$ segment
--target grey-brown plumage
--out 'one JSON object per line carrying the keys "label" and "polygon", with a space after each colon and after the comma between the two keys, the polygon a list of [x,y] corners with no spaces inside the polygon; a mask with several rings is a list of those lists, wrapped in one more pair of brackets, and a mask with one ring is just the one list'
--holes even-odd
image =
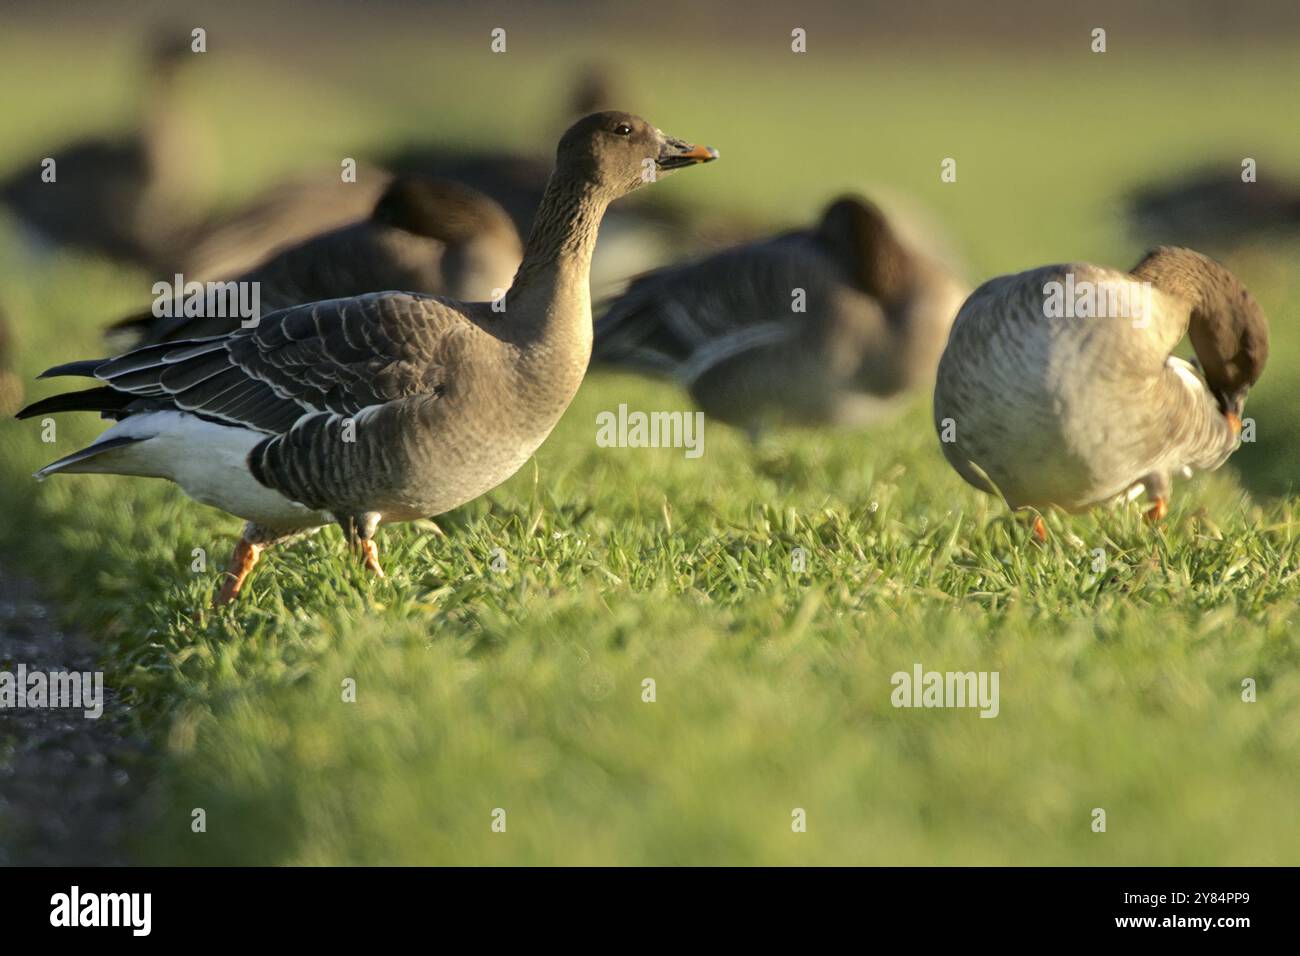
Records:
{"label": "grey-brown plumage", "polygon": [[766,424],[859,424],[892,409],[896,396],[931,381],[952,320],[967,290],[941,267],[904,245],[877,206],[850,195],[832,203],[815,226],[729,249],[692,262],[659,270],[635,280],[597,324],[593,362],[671,377],[685,387],[709,416],[756,433]]}
{"label": "grey-brown plumage", "polygon": [[378,570],[373,534],[377,524],[439,514],[483,494],[513,474],[546,438],[577,391],[590,358],[591,320],[588,275],[597,229],[607,204],[643,184],[647,160],[661,176],[685,165],[711,160],[717,152],[673,140],[631,114],[605,112],[582,119],[561,138],[555,168],[516,276],[500,307],[390,291],[303,305],[265,316],[257,327],[214,338],[149,346],[107,361],[73,362],[45,374],[93,376],[101,387],[37,402],[19,417],[81,407],[120,419],[97,443],[41,470],[40,477],[63,471],[169,477],[196,499],[249,519],[221,599],[232,598],[264,545],[336,520],[365,552],[368,565]]}
{"label": "grey-brown plumage", "polygon": [[[965,480],[983,490],[1000,492],[1012,507],[1053,505],[1071,512],[1144,489],[1155,502],[1151,517],[1163,515],[1173,473],[1219,467],[1238,445],[1245,395],[1262,371],[1267,355],[1267,327],[1262,311],[1241,283],[1223,266],[1191,250],[1165,247],[1148,254],[1129,274],[1083,263],[1048,266],[991,280],[975,291],[960,310],[939,366],[934,399],[934,417],[944,455]],[[1171,353],[1188,331],[1205,376]]]}
{"label": "grey-brown plumage", "polygon": [[[168,262],[177,237],[197,213],[195,197],[202,192],[196,171],[203,167],[201,137],[176,100],[177,74],[191,56],[184,33],[155,37],[148,53],[142,113],[137,128],[121,135],[83,139],[57,146],[16,166],[0,184],[0,199],[39,242],[69,247],[152,268]],[[52,181],[46,181],[45,159],[54,160]]]}
{"label": "grey-brown plumage", "polygon": [[[508,289],[523,252],[512,221],[496,202],[459,183],[398,176],[389,185],[368,219],[321,235],[280,252],[252,270],[226,281],[257,285],[261,312],[270,312],[299,304],[389,290],[424,293],[465,301],[486,301]],[[184,297],[173,301],[167,315],[155,316],[153,308],[116,323],[110,330],[138,333],[140,345],[230,333],[242,325],[239,315],[185,316]]]}

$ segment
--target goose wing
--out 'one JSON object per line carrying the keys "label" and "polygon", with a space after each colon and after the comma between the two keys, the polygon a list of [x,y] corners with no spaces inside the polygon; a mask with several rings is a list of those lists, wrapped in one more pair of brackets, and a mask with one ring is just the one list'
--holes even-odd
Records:
{"label": "goose wing", "polygon": [[[440,391],[462,336],[473,324],[442,299],[403,293],[380,293],[301,305],[264,316],[256,327],[220,337],[147,346],[98,364],[88,371],[115,391],[147,399],[150,407],[170,407],[216,421],[274,435],[284,433],[302,419],[319,413],[353,417],[363,410],[405,398]],[[71,367],[51,373],[87,371]]]}
{"label": "goose wing", "polygon": [[737,247],[694,262],[657,270],[636,279],[596,324],[593,361],[658,373],[690,381],[717,364],[749,350],[784,345],[802,337],[817,337],[823,313],[819,297],[831,294],[832,266],[823,260],[801,234],[789,234],[765,241]]}

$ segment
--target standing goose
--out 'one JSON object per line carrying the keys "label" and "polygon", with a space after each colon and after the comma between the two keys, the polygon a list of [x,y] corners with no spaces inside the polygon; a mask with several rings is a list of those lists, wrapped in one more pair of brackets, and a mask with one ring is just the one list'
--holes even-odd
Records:
{"label": "standing goose", "polygon": [[[1125,494],[1131,498],[1145,490],[1152,502],[1148,517],[1155,521],[1166,514],[1173,472],[1218,468],[1238,445],[1245,397],[1264,369],[1268,348],[1267,324],[1261,309],[1245,287],[1222,265],[1190,249],[1163,246],[1148,254],[1128,273],[1081,263],[1048,266],[991,280],[975,291],[960,311],[940,363],[934,398],[934,417],[946,458],[966,481],[984,491],[1001,493],[1012,508],[1056,506],[1072,513]],[[1170,353],[1188,333],[1204,374]],[[1034,533],[1046,537],[1039,518]]]}
{"label": "standing goose", "polygon": [[589,362],[592,334],[588,273],[597,230],[607,204],[661,174],[716,158],[716,151],[669,138],[636,115],[604,111],[579,120],[561,139],[552,176],[514,281],[503,301],[471,303],[391,291],[303,305],[265,316],[256,327],[215,338],[147,346],[112,359],[75,362],[44,374],[92,376],[104,385],[47,399],[23,410],[21,418],[62,410],[99,410],[118,420],[95,443],[40,470],[38,479],[60,472],[105,473],[168,478],[191,496],[248,520],[216,603],[232,600],[265,547],[335,521],[363,553],[367,567],[380,574],[374,532],[379,524],[437,515],[478,497],[509,478],[544,441],[574,396]]}
{"label": "standing goose", "polygon": [[[464,301],[487,301],[507,289],[523,254],[514,224],[498,204],[474,190],[457,183],[400,176],[391,182],[367,220],[329,232],[283,251],[230,282],[258,284],[260,308],[269,312],[304,303],[390,290],[416,292]],[[168,315],[157,316],[149,309],[114,324],[109,331],[138,332],[141,345],[226,334],[241,327],[240,316],[185,316],[184,296],[173,301]]]}
{"label": "standing goose", "polygon": [[877,206],[854,195],[833,201],[816,226],[729,249],[691,263],[661,269],[635,280],[596,325],[594,362],[671,377],[685,387],[709,416],[746,429],[755,439],[766,424],[860,424],[894,408],[896,395],[931,381],[953,317],[968,290],[936,264],[904,246]]}
{"label": "standing goose", "polygon": [[[187,37],[160,34],[151,41],[145,78],[144,102],[138,129],[125,136],[81,139],[28,160],[0,184],[0,199],[40,243],[65,245],[148,267],[167,261],[171,245],[196,211],[196,198],[203,190],[199,171],[207,152],[202,130],[196,128],[177,102],[178,77],[183,63],[191,56]],[[45,159],[53,159],[53,181],[46,181]]]}

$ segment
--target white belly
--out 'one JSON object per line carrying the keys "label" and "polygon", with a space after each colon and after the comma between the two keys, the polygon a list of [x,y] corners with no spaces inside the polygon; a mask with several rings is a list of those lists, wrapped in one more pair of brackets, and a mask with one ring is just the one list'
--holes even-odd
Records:
{"label": "white belly", "polygon": [[247,455],[266,435],[246,429],[217,424],[183,412],[167,411],[132,415],[104,433],[99,440],[122,436],[148,438],[99,457],[104,467],[95,469],[111,473],[165,478],[177,483],[191,498],[272,529],[295,530],[327,524],[333,519],[292,500],[258,482],[247,468]]}

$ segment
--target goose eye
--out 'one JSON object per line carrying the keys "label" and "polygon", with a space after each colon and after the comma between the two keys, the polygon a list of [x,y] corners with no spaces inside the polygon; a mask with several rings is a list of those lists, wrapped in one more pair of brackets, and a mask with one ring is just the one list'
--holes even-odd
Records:
{"label": "goose eye", "polygon": [[613,130],[614,133],[618,135],[625,136],[630,135],[632,130],[630,125],[624,123],[616,126]]}

